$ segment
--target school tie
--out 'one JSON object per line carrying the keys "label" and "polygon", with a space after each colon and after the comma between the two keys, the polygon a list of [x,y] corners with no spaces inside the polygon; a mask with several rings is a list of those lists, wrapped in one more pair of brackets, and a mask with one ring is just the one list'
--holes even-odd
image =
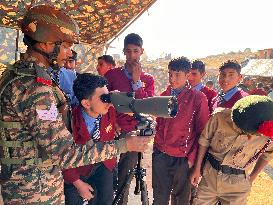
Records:
{"label": "school tie", "polygon": [[218,94],[218,101],[219,103],[217,104],[222,104],[227,100],[224,99],[225,93],[221,92]]}
{"label": "school tie", "polygon": [[93,140],[98,141],[100,137],[100,124],[101,116],[98,116],[95,121],[94,123],[95,125],[94,130],[92,136]]}
{"label": "school tie", "polygon": [[59,85],[60,83],[60,74],[59,70],[53,70],[51,71],[53,80]]}
{"label": "school tie", "polygon": [[173,89],[171,89],[171,96],[177,97],[177,94],[175,90]]}

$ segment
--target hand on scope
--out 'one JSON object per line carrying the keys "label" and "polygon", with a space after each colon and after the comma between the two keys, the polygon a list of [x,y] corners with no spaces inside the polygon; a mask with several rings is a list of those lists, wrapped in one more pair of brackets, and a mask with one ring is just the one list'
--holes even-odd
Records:
{"label": "hand on scope", "polygon": [[135,131],[127,134],[125,138],[128,151],[143,152],[148,149],[149,145],[148,144],[150,143],[154,136],[144,136],[146,137],[141,136],[137,136]]}

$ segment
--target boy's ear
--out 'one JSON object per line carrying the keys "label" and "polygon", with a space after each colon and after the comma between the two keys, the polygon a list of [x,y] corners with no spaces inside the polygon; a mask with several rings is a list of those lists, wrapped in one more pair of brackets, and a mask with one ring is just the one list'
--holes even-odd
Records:
{"label": "boy's ear", "polygon": [[141,56],[144,52],[144,48],[141,48]]}
{"label": "boy's ear", "polygon": [[81,103],[82,107],[86,108],[87,110],[90,106],[90,104],[89,100],[85,99],[82,99],[80,103]]}

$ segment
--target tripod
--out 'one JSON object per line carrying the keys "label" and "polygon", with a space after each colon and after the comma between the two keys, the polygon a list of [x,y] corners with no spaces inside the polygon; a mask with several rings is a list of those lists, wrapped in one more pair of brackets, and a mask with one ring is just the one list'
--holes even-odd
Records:
{"label": "tripod", "polygon": [[[144,180],[144,176],[146,176],[146,169],[142,168],[141,165],[141,160],[143,156],[141,152],[138,152],[138,159],[136,167],[132,170],[130,170],[126,177],[125,181],[119,190],[118,190],[116,195],[113,201],[112,205],[117,205],[119,201],[120,201],[124,194],[126,189],[130,186],[130,185],[133,178],[134,176],[136,180],[136,184],[134,192],[135,195],[139,195],[141,192],[141,197],[142,205],[149,205],[148,191],[146,182]],[[134,116],[139,122],[137,126],[136,127],[139,133],[138,135],[141,136],[150,136],[154,134],[154,129],[152,128],[153,122],[152,120],[145,117],[139,114],[134,113]]]}

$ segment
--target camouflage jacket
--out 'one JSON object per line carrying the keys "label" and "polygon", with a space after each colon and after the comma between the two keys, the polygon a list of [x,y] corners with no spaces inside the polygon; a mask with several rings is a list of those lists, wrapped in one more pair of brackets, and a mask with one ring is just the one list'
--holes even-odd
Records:
{"label": "camouflage jacket", "polygon": [[[74,144],[72,135],[68,130],[64,122],[63,117],[67,110],[67,104],[64,96],[61,90],[52,82],[50,77],[45,68],[39,66],[35,63],[27,62],[18,62],[11,68],[18,74],[14,75],[19,77],[18,73],[25,73],[24,77],[19,78],[8,84],[1,96],[0,106],[1,104],[1,120],[5,122],[19,122],[22,127],[12,128],[1,128],[1,140],[27,142],[34,142],[34,146],[29,146],[9,147],[10,158],[17,159],[25,159],[24,164],[11,165],[12,174],[9,180],[2,184],[2,193],[5,204],[64,204],[63,185],[63,178],[60,170],[91,164],[112,158],[123,152],[127,151],[125,140],[93,143],[92,141],[84,145],[78,145]],[[33,159],[41,159],[42,163],[28,163]],[[5,72],[3,76],[9,75],[10,70]],[[0,83],[0,88],[4,86]]]}

